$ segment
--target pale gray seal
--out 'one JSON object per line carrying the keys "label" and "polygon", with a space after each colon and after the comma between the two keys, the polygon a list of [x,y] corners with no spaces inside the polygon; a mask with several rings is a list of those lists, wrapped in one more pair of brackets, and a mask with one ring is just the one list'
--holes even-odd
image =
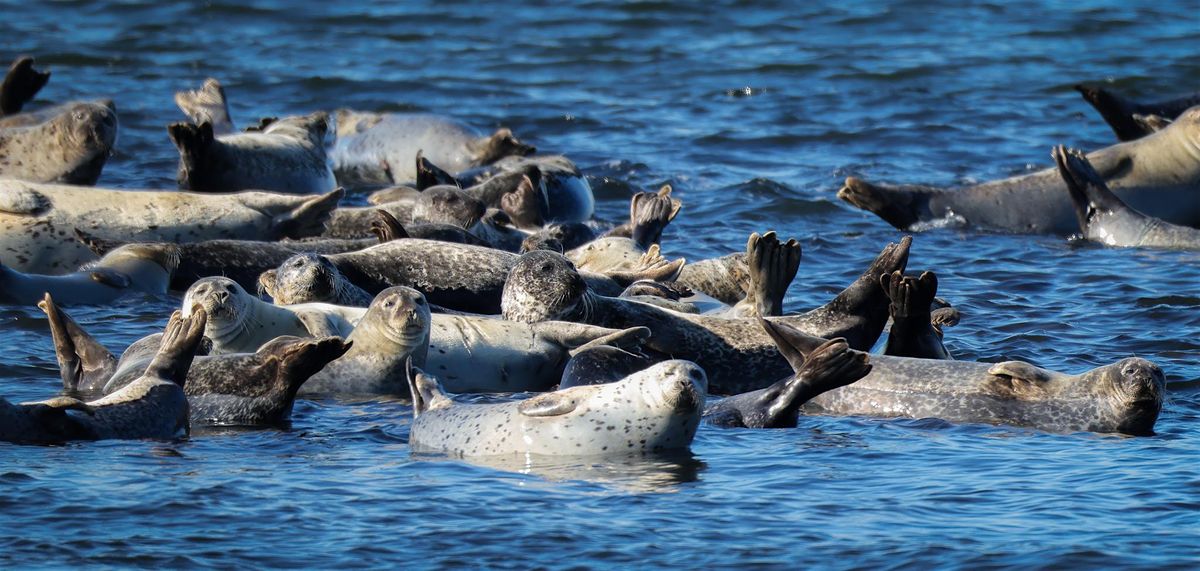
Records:
{"label": "pale gray seal", "polygon": [[62,275],[46,275],[22,273],[0,265],[0,304],[33,305],[48,293],[75,305],[88,305],[105,304],[132,293],[141,293],[161,296],[167,293],[172,274],[178,264],[179,258],[178,247],[172,244],[135,244],[120,247],[110,252],[97,261],[84,265],[78,272]]}
{"label": "pale gray seal", "polygon": [[60,397],[40,402],[14,405],[0,398],[0,440],[23,442],[54,442],[70,440],[135,439],[174,439],[189,434],[189,406],[183,387],[195,353],[203,338],[206,314],[200,309],[185,319],[177,310],[171,317],[164,331],[160,348],[141,376],[120,390],[99,399],[86,402],[70,397]]}
{"label": "pale gray seal", "polygon": [[1137,139],[1159,130],[1147,125],[1145,120],[1137,117],[1156,117],[1169,122],[1193,106],[1200,105],[1200,92],[1190,94],[1170,100],[1148,104],[1135,102],[1103,88],[1079,84],[1074,87],[1083,97],[1089,103],[1098,111],[1120,141],[1128,141]]}
{"label": "pale gray seal", "polygon": [[168,131],[180,154],[178,181],[181,189],[204,192],[231,192],[245,190],[260,190],[301,194],[325,193],[338,186],[326,156],[324,141],[329,128],[329,116],[325,113],[319,112],[308,115],[272,120],[260,131],[216,136],[211,123],[176,123],[169,126]]}
{"label": "pale gray seal", "polygon": [[[1129,358],[1075,375],[1049,371],[1021,361],[986,363],[871,355],[871,373],[853,384],[815,396],[802,410],[821,414],[943,419],[947,421],[1012,425],[1062,433],[1083,431],[1151,435],[1163,401],[1165,382],[1162,369],[1145,359]],[[778,321],[763,323],[782,352],[792,363],[802,363],[805,355],[825,342]]]}
{"label": "pale gray seal", "polygon": [[[505,319],[530,322],[549,320],[574,321],[618,329],[645,325],[653,331],[646,347],[661,353],[695,361],[706,371],[714,394],[737,394],[763,388],[789,372],[787,364],[779,355],[769,337],[753,320],[723,318],[674,312],[644,303],[593,294],[568,260],[559,254],[536,250],[523,255],[512,271],[503,293],[502,308]],[[867,350],[876,342],[888,319],[888,299],[879,286],[879,275],[905,269],[912,238],[906,236],[899,245],[889,244],[858,279],[826,305],[804,314],[771,318],[828,338],[845,337],[853,348]]]}
{"label": "pale gray seal", "polygon": [[506,156],[531,154],[536,148],[520,142],[507,127],[499,129],[490,136],[482,137],[472,129],[447,118],[428,114],[377,113],[340,109],[335,112],[338,135],[331,157],[339,183],[347,185],[390,184],[416,180],[413,159],[419,151],[434,163],[453,173],[489,164]]}
{"label": "pale gray seal", "polygon": [[405,287],[394,287],[383,291],[377,296],[347,340],[352,348],[342,356],[311,377],[301,389],[301,394],[376,395],[407,395],[408,386],[405,380],[405,363],[410,359],[417,364],[424,364],[430,343],[430,310],[424,296],[416,290]]}
{"label": "pale gray seal", "polygon": [[1052,154],[1074,204],[1080,232],[1085,239],[1109,246],[1120,247],[1144,247],[1186,250],[1200,250],[1200,229],[1172,224],[1159,219],[1147,216],[1128,206],[1110,190],[1102,177],[1094,170],[1086,157],[1081,152],[1057,146]]}
{"label": "pale gray seal", "polygon": [[31,183],[0,179],[0,263],[23,272],[49,274],[70,272],[98,258],[88,247],[76,239],[75,228],[106,239],[128,242],[194,242],[213,239],[249,239],[272,240],[285,237],[303,237],[319,233],[333,208],[344,194],[340,189],[321,196],[298,196],[256,192],[218,194],[117,190]]}
{"label": "pale gray seal", "polygon": [[[1051,168],[1031,174],[950,190],[917,185],[879,185],[849,177],[837,196],[858,207],[873,212],[897,228],[927,227],[945,222],[1027,233],[1073,234],[1078,227],[1069,195],[1056,168]],[[1089,153],[1088,158],[1114,193],[1135,209],[1175,224],[1194,226],[1200,225],[1200,158],[1195,149],[1200,143],[1200,106],[1185,112],[1165,129],[1140,139],[1115,145]]]}
{"label": "pale gray seal", "polygon": [[37,111],[17,114],[0,119],[0,176],[36,182],[56,182],[70,184],[91,185],[96,183],[116,141],[118,129],[118,120],[114,104],[109,100],[91,102],[72,102]]}
{"label": "pale gray seal", "polygon": [[25,104],[34,98],[49,80],[50,72],[44,72],[33,69],[34,58],[27,56],[19,56],[10,67],[0,87],[0,116],[14,115],[20,112]]}
{"label": "pale gray seal", "polygon": [[413,418],[408,442],[414,452],[438,452],[458,456],[477,456],[523,454],[550,455],[596,455],[651,452],[688,449],[700,422],[707,382],[704,371],[689,361],[671,360],[654,366],[614,383],[576,387],[538,395],[527,400],[494,404],[468,404],[456,402],[444,391],[437,378],[412,367],[408,374],[413,403]]}

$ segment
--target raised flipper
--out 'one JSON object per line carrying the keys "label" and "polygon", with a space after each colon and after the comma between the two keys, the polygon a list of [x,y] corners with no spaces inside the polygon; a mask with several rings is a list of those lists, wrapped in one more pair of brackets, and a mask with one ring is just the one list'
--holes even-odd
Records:
{"label": "raised flipper", "polygon": [[827,340],[807,334],[785,323],[775,320],[770,320],[758,317],[760,325],[773,340],[781,354],[789,363],[794,371],[802,368],[807,360],[807,355],[825,343]]}
{"label": "raised flipper", "polygon": [[500,198],[500,209],[507,213],[517,228],[535,230],[540,228],[544,225],[548,210],[548,206],[540,190],[528,176],[522,176],[521,180],[517,187]]}
{"label": "raised flipper", "polygon": [[191,180],[191,173],[204,169],[210,160],[210,152],[215,140],[214,130],[212,124],[208,122],[197,124],[186,122],[178,122],[168,126],[168,134],[180,153],[181,163],[178,178],[180,188],[197,191],[205,189],[195,188]]}
{"label": "raised flipper", "polygon": [[324,230],[325,226],[339,202],[345,195],[345,190],[340,187],[328,193],[310,198],[289,212],[274,216],[273,227],[277,238],[300,238],[321,234]]}
{"label": "raised flipper", "polygon": [[423,156],[423,151],[418,151],[416,158],[416,190],[421,191],[431,187],[441,185],[460,186],[457,180],[447,172],[434,164]]}
{"label": "raised flipper", "polygon": [[855,177],[847,177],[843,186],[837,193],[837,197],[861,209],[870,211],[898,229],[907,230],[920,221],[932,218],[928,204],[930,195],[943,192],[935,188],[913,185],[882,185],[870,183]]}
{"label": "raised flipper", "polygon": [[[279,121],[279,117],[262,117],[259,119],[257,124],[247,126],[244,130],[244,132],[262,132],[272,125]],[[310,124],[307,128],[311,128]]]}
{"label": "raised flipper", "polygon": [[897,271],[880,277],[880,284],[890,300],[889,312],[893,322],[884,353],[885,355],[929,359],[952,359],[943,344],[939,332],[934,328],[930,310],[937,292],[937,277],[931,272],[923,272],[919,278],[908,277]]}
{"label": "raised flipper", "polygon": [[158,352],[146,369],[145,376],[167,380],[183,387],[192,362],[203,341],[207,315],[206,311],[201,306],[194,306],[187,318],[182,317],[182,313],[178,310],[173,313],[164,331]]}
{"label": "raised flipper", "polygon": [[1160,131],[1164,129],[1172,123],[1172,120],[1156,114],[1135,114],[1131,115],[1132,120],[1148,133],[1152,133]]}
{"label": "raised flipper", "polygon": [[1080,228],[1084,236],[1089,236],[1091,226],[1101,214],[1123,211],[1127,211],[1142,215],[1131,209],[1109,189],[1103,178],[1097,173],[1083,153],[1074,149],[1068,149],[1062,145],[1057,145],[1052,152],[1052,156],[1070,194]]}
{"label": "raised flipper", "polygon": [[235,129],[230,116],[224,90],[220,83],[215,78],[207,78],[199,89],[192,91],[180,91],[175,94],[174,99],[177,105],[190,120],[194,124],[210,123],[214,134],[218,136],[233,133]]}
{"label": "raised flipper", "polygon": [[880,276],[898,271],[903,272],[906,268],[912,241],[912,236],[904,236],[898,244],[888,244],[859,278],[848,286],[827,304],[816,310],[839,315],[864,316],[873,317],[878,313],[880,327],[886,322],[889,302],[886,294],[880,286]]}
{"label": "raised flipper", "polygon": [[413,364],[411,357],[406,360],[406,374],[413,406],[413,414],[414,418],[427,411],[446,407],[453,403],[436,377],[427,374]]}
{"label": "raised flipper", "polygon": [[18,113],[28,101],[32,100],[48,81],[50,76],[50,72],[40,72],[33,68],[34,58],[27,56],[21,56],[16,59],[8,71],[0,88],[0,115],[12,115]]}
{"label": "raised flipper", "polygon": [[46,293],[38,306],[47,315],[64,390],[68,392],[99,392],[116,370],[118,360],[101,344],[86,332],[67,314],[56,305],[50,294]]}
{"label": "raised flipper", "polygon": [[645,249],[660,243],[662,234],[667,225],[679,214],[683,202],[671,197],[672,188],[668,183],[654,193],[648,192],[637,193],[631,198],[629,223],[616,227],[604,235],[609,236],[631,237],[640,248]]}
{"label": "raised flipper", "polygon": [[781,244],[775,232],[771,231],[763,235],[752,233],[747,242],[747,260],[750,284],[746,300],[738,304],[744,313],[747,309],[751,314],[764,317],[783,315],[784,298],[798,270],[802,255],[801,245],[793,238]]}
{"label": "raised flipper", "polygon": [[844,339],[836,339],[825,342],[809,353],[808,358],[795,372],[792,377],[780,381],[767,388],[723,399],[705,411],[706,418],[715,425],[729,427],[764,428],[788,428],[796,426],[800,407],[813,398],[825,392],[848,385],[866,376],[872,368],[866,353],[852,350]]}
{"label": "raised flipper", "polygon": [[1073,87],[1080,92],[1083,98],[1095,108],[1121,141],[1127,141],[1140,138],[1150,133],[1144,127],[1133,120],[1132,115],[1138,105],[1130,102],[1107,90],[1101,88],[1080,84]]}
{"label": "raised flipper", "polygon": [[569,351],[573,355],[585,350],[600,346],[609,346],[629,350],[639,349],[645,341],[650,338],[651,332],[649,328],[640,326],[617,331],[592,340]]}
{"label": "raised flipper", "polygon": [[1048,392],[1045,385],[1054,380],[1056,373],[1042,369],[1026,362],[1018,361],[1008,361],[994,364],[987,372],[991,376],[983,390],[997,397],[1008,399],[1037,399],[1044,398]]}
{"label": "raised flipper", "polygon": [[0,190],[0,212],[19,215],[36,215],[50,207],[52,202],[44,195],[32,189],[18,185],[9,185]]}
{"label": "raised flipper", "polygon": [[471,147],[478,165],[487,165],[507,156],[525,156],[536,152],[536,147],[525,144],[518,140],[508,128],[500,128],[491,136],[475,143]]}
{"label": "raised flipper", "polygon": [[385,243],[393,240],[410,238],[409,235],[402,225],[393,215],[386,211],[378,208],[373,214],[370,224],[370,231],[376,236],[380,243]]}
{"label": "raised flipper", "polygon": [[662,256],[658,245],[653,245],[641,258],[637,267],[631,270],[621,270],[604,273],[620,285],[627,287],[638,280],[647,280],[665,282],[670,282],[675,280],[686,264],[686,260],[681,258],[672,262],[667,260]]}
{"label": "raised flipper", "polygon": [[931,311],[931,323],[935,331],[939,336],[943,336],[945,328],[955,326],[960,322],[961,316],[961,312],[956,308],[952,306],[937,307]]}

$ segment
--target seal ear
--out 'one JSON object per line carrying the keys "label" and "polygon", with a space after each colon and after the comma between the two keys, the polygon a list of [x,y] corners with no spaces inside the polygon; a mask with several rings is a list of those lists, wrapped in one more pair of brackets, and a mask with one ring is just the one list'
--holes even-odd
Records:
{"label": "seal ear", "polygon": [[532,417],[547,417],[564,415],[571,412],[577,408],[577,400],[560,392],[544,393],[524,401],[517,407],[521,415]]}
{"label": "seal ear", "polygon": [[1006,361],[994,365],[986,372],[994,377],[988,381],[985,390],[997,397],[1012,399],[1019,399],[1038,398],[1046,396],[1047,392],[1045,385],[1055,378],[1051,372],[1023,361]]}

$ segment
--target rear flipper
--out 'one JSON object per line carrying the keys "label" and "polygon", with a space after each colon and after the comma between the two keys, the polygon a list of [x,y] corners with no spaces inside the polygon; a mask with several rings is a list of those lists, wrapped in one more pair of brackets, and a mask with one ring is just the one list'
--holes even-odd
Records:
{"label": "rear flipper", "polygon": [[423,156],[423,151],[418,151],[416,158],[416,190],[421,191],[431,187],[441,185],[460,186],[457,180],[447,172],[434,164]]}
{"label": "rear flipper", "polygon": [[1090,236],[1093,225],[1101,215],[1127,211],[1139,217],[1143,215],[1131,209],[1108,188],[1103,178],[1095,170],[1082,152],[1059,145],[1052,150],[1052,156],[1069,192],[1082,234],[1086,237]]}
{"label": "rear flipper", "polygon": [[548,212],[548,206],[543,198],[543,194],[530,177],[522,176],[521,180],[513,190],[502,195],[500,199],[500,209],[507,214],[518,229],[535,230],[539,229],[544,225]]}
{"label": "rear flipper", "polygon": [[106,239],[83,231],[75,227],[74,232],[77,241],[84,245],[96,255],[102,257],[111,251],[128,243],[123,241]]}
{"label": "rear flipper", "polygon": [[1120,141],[1127,141],[1137,139],[1153,132],[1147,130],[1131,117],[1138,106],[1105,89],[1080,84],[1073,86],[1101,115]]}
{"label": "rear flipper", "polygon": [[941,307],[937,307],[931,311],[931,319],[932,325],[935,331],[940,337],[944,336],[944,329],[948,327],[953,327],[957,325],[961,318],[961,313],[957,308],[947,305]]}
{"label": "rear flipper", "polygon": [[180,189],[196,191],[222,190],[208,188],[207,182],[201,178],[197,181],[196,173],[204,173],[210,160],[212,147],[215,141],[214,131],[211,123],[207,122],[196,124],[185,122],[181,122],[168,125],[168,133],[171,139],[176,146],[180,155],[180,163],[177,179]]}
{"label": "rear flipper", "polygon": [[866,353],[852,350],[844,339],[835,339],[824,343],[813,350],[790,378],[782,380],[766,388],[723,399],[705,411],[705,417],[714,425],[725,427],[766,428],[791,428],[797,425],[799,409],[804,403],[825,392],[848,385],[867,375],[871,369]]}
{"label": "rear flipper", "polygon": [[192,91],[184,91],[176,92],[174,99],[177,105],[190,120],[194,124],[199,125],[207,122],[211,125],[213,133],[218,136],[233,133],[235,129],[229,113],[225,93],[220,83],[215,78],[207,78],[199,89]]}
{"label": "rear flipper", "polygon": [[658,246],[654,245],[642,256],[637,267],[631,270],[621,270],[608,272],[604,274],[626,288],[631,284],[640,280],[648,280],[662,282],[673,282],[679,275],[687,261],[681,258],[672,262],[663,257]]}
{"label": "rear flipper", "polygon": [[660,244],[662,234],[667,225],[677,216],[681,209],[682,201],[671,197],[672,188],[668,183],[654,193],[648,192],[637,193],[632,197],[630,207],[630,221],[614,228],[605,234],[605,236],[626,237],[633,239],[640,249],[644,250],[655,244]]}
{"label": "rear flipper", "polygon": [[385,243],[393,240],[409,238],[409,235],[402,225],[393,215],[386,211],[378,208],[373,214],[370,224],[370,231],[376,236],[380,243]]}
{"label": "rear flipper", "polygon": [[20,56],[11,66],[0,87],[0,115],[10,115],[18,113],[28,101],[32,100],[48,81],[50,76],[50,72],[41,72],[33,69],[34,58],[27,56]]}
{"label": "rear flipper", "polygon": [[157,378],[173,382],[181,387],[185,384],[187,373],[203,341],[207,315],[206,311],[201,306],[194,306],[188,318],[182,317],[182,313],[178,310],[174,312],[168,322],[163,334],[158,352],[146,369],[145,376]]}
{"label": "rear flipper", "polygon": [[325,226],[339,202],[345,195],[345,190],[341,187],[322,195],[315,196],[305,201],[291,211],[278,215],[274,219],[275,238],[300,238],[318,235],[325,231]]}
{"label": "rear flipper", "polygon": [[800,245],[795,239],[789,239],[786,243],[780,244],[775,232],[771,231],[761,236],[756,233],[752,233],[747,243],[747,261],[750,285],[746,298],[735,306],[736,313],[740,316],[778,316],[783,315],[784,298],[798,270],[802,253]]}
{"label": "rear flipper", "polygon": [[38,306],[47,315],[63,384],[64,391],[70,393],[99,393],[116,370],[118,360],[101,344],[80,327],[74,320],[57,306],[48,292]]}
{"label": "rear flipper", "polygon": [[898,186],[873,184],[854,177],[848,177],[836,196],[841,199],[857,207],[874,213],[898,229],[907,230],[916,223],[925,220],[932,220],[934,216],[929,207],[929,196],[943,191],[934,188],[912,185]]}
{"label": "rear flipper", "polygon": [[1164,129],[1172,123],[1172,120],[1156,114],[1135,114],[1131,116],[1132,120],[1149,133],[1160,131]]}
{"label": "rear flipper", "polygon": [[880,283],[890,300],[889,312],[893,322],[884,353],[893,356],[947,360],[952,358],[942,343],[940,332],[933,325],[931,311],[937,288],[937,277],[931,272],[923,272],[919,278],[907,277],[898,271],[881,276]]}

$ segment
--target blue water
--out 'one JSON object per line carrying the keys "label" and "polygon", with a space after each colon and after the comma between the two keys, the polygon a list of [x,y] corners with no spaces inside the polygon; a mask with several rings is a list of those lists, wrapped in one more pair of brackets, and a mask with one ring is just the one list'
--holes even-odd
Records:
{"label": "blue water", "polygon": [[[107,442],[44,447],[0,446],[0,560],[5,566],[132,565],[149,567],[220,566],[604,567],[608,566],[900,568],[965,567],[1193,568],[1200,559],[1200,344],[1200,275],[1196,254],[1105,249],[1057,238],[936,230],[917,235],[909,268],[938,272],[942,294],[964,312],[945,342],[960,360],[1022,359],[1072,373],[1137,354],[1161,364],[1172,386],[1154,438],[1129,438],[903,420],[812,417],[791,431],[701,429],[689,455],[665,458],[583,458],[487,465],[410,454],[406,442],[410,409],[401,402],[299,402],[290,430],[199,432],[186,442]],[[1113,143],[1111,132],[1069,86],[1086,79],[1151,99],[1200,90],[1200,18],[1188,1],[1138,7],[1112,0],[1092,3],[976,2],[839,2],[826,7],[771,3],[540,3],[499,8],[466,3],[120,2],[5,3],[0,25],[5,57],[29,52],[54,73],[41,101],[112,96],[121,114],[121,140],[99,184],[135,188],[173,188],[177,157],[164,125],[182,118],[170,96],[212,75],[224,81],[236,121],[340,107],[452,114],[485,131],[504,124],[545,151],[567,152],[590,176],[602,218],[622,218],[630,193],[671,181],[686,206],[663,237],[664,252],[694,260],[742,249],[749,232],[773,229],[802,241],[805,259],[787,302],[796,311],[822,303],[859,273],[883,245],[901,235],[874,216],[840,203],[833,194],[847,174],[885,181],[951,184],[992,179],[1046,166],[1054,143],[1093,149]],[[0,393],[14,399],[43,398],[58,388],[58,374],[44,318],[36,308],[0,308]],[[175,299],[134,299],[109,308],[71,310],[73,315],[115,350],[162,325]]]}

